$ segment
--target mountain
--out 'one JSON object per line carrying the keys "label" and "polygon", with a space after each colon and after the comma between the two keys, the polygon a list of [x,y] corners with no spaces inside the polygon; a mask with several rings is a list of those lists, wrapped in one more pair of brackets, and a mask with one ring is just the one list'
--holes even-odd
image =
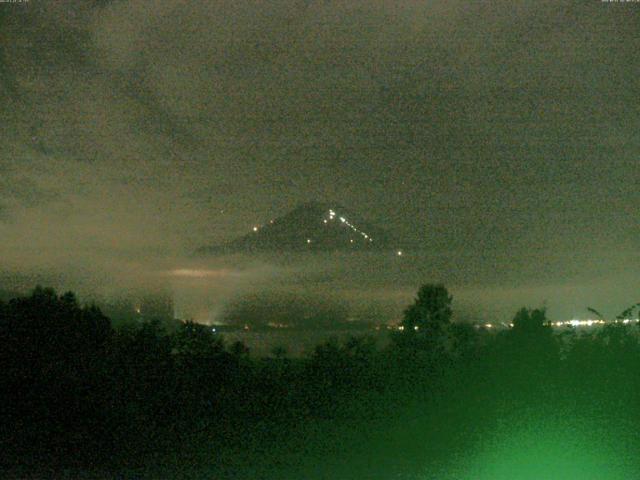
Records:
{"label": "mountain", "polygon": [[255,226],[252,231],[225,244],[200,248],[197,253],[206,255],[217,254],[272,252],[282,251],[289,252],[313,252],[390,250],[392,247],[389,234],[382,229],[362,219],[357,215],[338,205],[318,202],[308,202],[300,205],[285,215],[269,221],[262,225]]}

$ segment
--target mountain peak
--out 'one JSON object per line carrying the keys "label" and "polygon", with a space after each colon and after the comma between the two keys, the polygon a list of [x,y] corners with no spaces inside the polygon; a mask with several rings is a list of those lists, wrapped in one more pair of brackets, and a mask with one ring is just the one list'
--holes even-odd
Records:
{"label": "mountain peak", "polygon": [[361,251],[387,249],[389,236],[385,231],[339,205],[326,202],[310,201],[299,205],[287,213],[261,225],[255,225],[250,232],[227,243],[218,246],[201,248],[198,252],[203,254],[250,253],[276,251],[314,252],[327,251]]}

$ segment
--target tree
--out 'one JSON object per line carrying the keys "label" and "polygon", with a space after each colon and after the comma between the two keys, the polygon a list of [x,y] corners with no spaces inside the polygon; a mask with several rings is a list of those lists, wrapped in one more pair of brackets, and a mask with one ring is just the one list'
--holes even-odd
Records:
{"label": "tree", "polygon": [[239,340],[230,345],[229,350],[233,357],[239,360],[242,359],[246,359],[249,355],[250,351],[244,342]]}
{"label": "tree", "polygon": [[516,376],[519,388],[523,388],[529,383],[543,382],[548,379],[552,368],[558,364],[560,351],[558,341],[554,334],[546,316],[545,308],[531,309],[522,307],[513,318],[513,328],[506,332],[504,337],[506,350],[502,352],[505,356],[504,363],[512,370],[512,374]]}
{"label": "tree", "polygon": [[225,346],[222,337],[215,334],[209,326],[198,324],[192,321],[188,321],[180,325],[179,329],[173,336],[174,347],[173,351],[181,360],[185,359],[195,363],[208,362],[222,355],[225,351]]}
{"label": "tree", "polygon": [[419,289],[417,297],[412,305],[405,310],[403,320],[401,324],[405,332],[416,332],[421,331],[427,334],[441,334],[450,323],[452,312],[451,305],[452,301],[452,297],[447,290],[442,284],[425,284]]}
{"label": "tree", "polygon": [[546,311],[544,308],[540,309],[529,309],[522,307],[516,314],[512,322],[514,335],[534,335],[549,331],[550,332],[551,328],[548,324],[546,316]]}
{"label": "tree", "polygon": [[286,347],[281,345],[277,345],[271,349],[271,354],[273,358],[279,361],[282,361],[286,359],[288,352],[287,348]]}
{"label": "tree", "polygon": [[[12,444],[16,458],[47,450],[63,457],[69,451],[77,452],[95,431],[104,427],[103,398],[108,380],[106,361],[113,333],[109,319],[95,306],[80,306],[74,294],[69,292],[59,296],[53,289],[37,287],[30,295],[13,299],[0,307],[0,363],[3,372],[0,381],[0,395],[2,402],[0,422],[3,426],[0,441],[3,445]],[[15,437],[7,443],[6,432]]]}
{"label": "tree", "polygon": [[[636,310],[636,309],[640,307],[640,303],[632,305],[624,310],[615,317],[615,321],[625,320],[631,318]],[[587,307],[588,311],[594,314],[601,320],[605,320],[604,316],[597,310],[591,307]]]}
{"label": "tree", "polygon": [[399,331],[393,332],[391,338],[398,350],[402,371],[420,370],[421,366],[431,368],[445,365],[448,360],[451,346],[450,337],[450,331],[452,311],[451,307],[452,297],[442,284],[425,284],[419,290],[413,304],[404,311],[404,317],[401,323]]}

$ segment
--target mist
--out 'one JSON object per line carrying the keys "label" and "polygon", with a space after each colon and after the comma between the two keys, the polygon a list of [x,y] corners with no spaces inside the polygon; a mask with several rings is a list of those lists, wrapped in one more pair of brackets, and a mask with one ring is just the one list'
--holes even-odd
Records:
{"label": "mist", "polygon": [[639,173],[640,3],[632,1],[522,0],[475,2],[456,0],[211,0],[196,2],[181,0],[0,1],[0,399],[0,478],[368,478],[445,479],[633,478],[637,465],[640,388],[638,184]]}
{"label": "mist", "polygon": [[[171,291],[180,315],[213,323],[229,303],[273,284],[306,295],[334,296],[358,309],[378,310],[385,320],[397,318],[420,284],[440,280],[453,292],[460,317],[507,318],[521,305],[548,305],[550,316],[564,318],[583,315],[585,306],[594,304],[612,315],[631,302],[639,284],[626,267],[639,256],[633,205],[638,203],[638,190],[632,180],[637,170],[637,137],[632,129],[638,113],[621,106],[634,104],[637,17],[614,5],[500,1],[488,8],[463,2],[322,2],[288,1],[271,4],[217,1],[199,5],[175,1],[34,2],[2,10],[0,186],[0,267],[4,289],[26,291],[38,282],[76,291],[85,299],[117,297],[123,292]],[[244,258],[192,259],[197,248],[226,242],[310,199],[333,200],[367,216],[410,245],[404,258]],[[170,274],[178,269],[209,270],[219,273],[193,277]]]}

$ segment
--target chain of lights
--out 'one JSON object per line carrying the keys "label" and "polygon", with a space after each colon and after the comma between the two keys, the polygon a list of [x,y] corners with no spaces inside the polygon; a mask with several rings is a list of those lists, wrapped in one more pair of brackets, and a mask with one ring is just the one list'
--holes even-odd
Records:
{"label": "chain of lights", "polygon": [[[360,230],[352,224],[344,217],[340,215],[339,219],[341,223],[348,227],[354,232],[362,236],[366,240],[373,243],[373,238],[366,233]],[[323,223],[327,224],[331,221],[334,221],[336,217],[336,213],[333,209],[329,209],[329,218],[323,220]],[[351,239],[350,242],[353,243],[353,239]]]}
{"label": "chain of lights", "polygon": [[[327,225],[331,222],[335,221],[337,217],[342,224],[348,227],[357,234],[362,236],[365,241],[372,242],[374,241],[370,235],[363,231],[359,229],[354,225],[349,222],[344,216],[337,216],[335,210],[329,208],[328,214],[328,218],[323,218],[323,223]],[[253,232],[258,232],[261,227],[259,226],[253,226]],[[306,244],[310,244],[314,241],[310,238],[306,238]],[[399,256],[403,256],[403,251],[399,250],[395,253]],[[350,239],[350,243],[354,243],[354,239]],[[272,224],[275,222],[272,220],[268,223]]]}
{"label": "chain of lights", "polygon": [[551,322],[550,325],[558,327],[565,326],[582,327],[586,326],[588,327],[596,325],[615,324],[622,324],[626,325],[632,323],[636,323],[640,322],[640,319],[631,319],[627,318],[625,319],[619,319],[610,321],[606,321],[601,319],[593,320],[594,319],[580,320],[575,319],[571,320],[562,322]]}
{"label": "chain of lights", "polygon": [[[636,324],[640,323],[640,319],[620,319],[608,321],[600,319],[589,319],[581,320],[575,319],[564,321],[548,322],[547,325],[551,327],[588,327],[605,325],[620,324],[626,325],[631,324]],[[507,324],[503,323],[498,324],[488,323],[476,324],[476,328],[483,328],[487,329],[500,328],[513,328],[514,324],[512,323]]]}

